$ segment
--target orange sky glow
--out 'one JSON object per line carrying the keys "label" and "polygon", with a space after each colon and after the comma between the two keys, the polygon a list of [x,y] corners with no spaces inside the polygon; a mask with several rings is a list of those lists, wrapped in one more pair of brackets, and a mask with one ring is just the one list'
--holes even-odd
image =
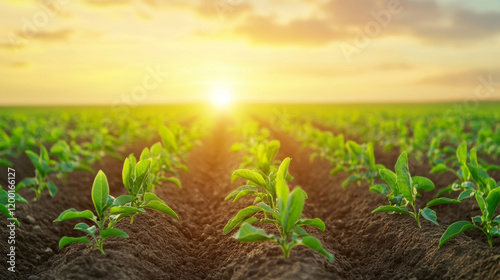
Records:
{"label": "orange sky glow", "polygon": [[472,98],[482,101],[500,100],[500,2],[496,0],[469,1],[463,0],[388,0],[362,1],[320,0],[316,1],[296,0],[255,1],[241,0],[170,0],[2,0],[0,6],[0,106],[27,105],[72,105],[147,104],[205,102],[225,96],[236,102],[324,103],[337,102],[409,102],[466,100]]}

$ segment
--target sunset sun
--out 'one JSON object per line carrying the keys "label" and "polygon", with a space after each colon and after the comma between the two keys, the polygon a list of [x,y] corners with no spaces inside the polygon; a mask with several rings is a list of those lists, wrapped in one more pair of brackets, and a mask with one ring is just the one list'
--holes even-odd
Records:
{"label": "sunset sun", "polygon": [[231,89],[226,86],[220,85],[218,85],[213,88],[211,92],[211,97],[210,97],[212,105],[218,108],[225,108],[229,106],[231,104],[233,95]]}

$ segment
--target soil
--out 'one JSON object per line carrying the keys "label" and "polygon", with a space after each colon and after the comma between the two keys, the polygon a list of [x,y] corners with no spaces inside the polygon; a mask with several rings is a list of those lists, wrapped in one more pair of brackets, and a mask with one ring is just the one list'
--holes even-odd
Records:
{"label": "soil", "polygon": [[[105,243],[106,256],[84,244],[72,244],[59,250],[58,243],[61,236],[81,236],[71,228],[79,221],[51,222],[65,209],[74,208],[78,210],[93,209],[90,193],[94,175],[83,172],[73,172],[53,199],[46,192],[40,200],[21,205],[15,212],[22,225],[16,229],[16,273],[0,270],[0,279],[251,279],[500,279],[500,241],[497,237],[491,250],[481,232],[471,230],[451,240],[440,249],[437,248],[438,241],[449,224],[462,219],[466,220],[480,212],[472,200],[456,205],[435,206],[440,227],[424,220],[420,230],[412,218],[400,215],[371,214],[372,210],[386,202],[382,196],[371,193],[366,185],[353,185],[342,191],[341,184],[347,177],[346,173],[329,177],[331,166],[324,160],[309,161],[310,150],[304,149],[287,133],[272,131],[273,137],[281,141],[282,146],[278,158],[292,157],[290,171],[295,178],[289,186],[300,185],[308,194],[303,216],[310,218],[319,217],[328,225],[325,233],[315,229],[307,229],[310,234],[320,239],[324,247],[335,255],[335,261],[331,263],[319,253],[301,246],[294,248],[289,259],[285,259],[278,245],[270,242],[252,243],[237,242],[229,235],[222,235],[222,229],[228,220],[252,201],[242,199],[235,204],[223,198],[241,182],[230,183],[231,172],[238,167],[242,154],[230,153],[229,149],[236,139],[226,130],[230,123],[221,119],[207,137],[189,153],[187,163],[190,173],[181,173],[182,189],[168,183],[156,189],[157,194],[179,214],[180,220],[152,211],[136,216],[132,225],[126,219],[117,226],[128,233],[130,238],[109,238]],[[123,195],[121,180],[122,161],[108,157],[94,166],[95,170],[101,169],[107,174],[112,196]],[[411,174],[430,177],[440,189],[455,180],[451,174],[429,175],[430,165],[411,161]],[[17,180],[33,175],[33,169],[25,156],[14,161]],[[392,169],[399,153],[376,151],[376,161]],[[2,240],[0,244],[4,262],[7,250],[7,228],[3,225],[0,229]],[[152,143],[127,148],[127,153],[134,152],[137,156],[144,147]],[[0,176],[1,185],[5,185],[7,173],[5,169]],[[423,195],[422,201],[432,200],[433,192]],[[30,199],[35,196],[24,189],[21,194]]]}

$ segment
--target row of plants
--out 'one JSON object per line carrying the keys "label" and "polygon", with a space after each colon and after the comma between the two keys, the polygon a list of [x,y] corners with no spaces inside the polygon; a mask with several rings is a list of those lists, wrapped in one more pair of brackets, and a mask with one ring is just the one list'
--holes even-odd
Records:
{"label": "row of plants", "polygon": [[[92,188],[91,195],[95,210],[95,214],[90,210],[77,211],[73,208],[63,211],[54,222],[60,222],[73,219],[86,219],[92,221],[93,225],[82,222],[75,225],[74,229],[83,232],[87,236],[75,237],[63,236],[59,243],[59,248],[74,243],[82,243],[89,244],[104,253],[104,240],[110,237],[116,237],[129,238],[128,234],[122,230],[117,228],[118,223],[125,218],[129,218],[132,225],[136,215],[144,213],[149,209],[155,210],[178,219],[178,215],[161,199],[155,193],[155,188],[163,185],[166,180],[180,187],[179,170],[189,171],[183,163],[185,153],[193,146],[184,142],[195,142],[196,139],[187,137],[188,134],[175,134],[172,129],[162,126],[159,131],[161,142],[154,143],[150,148],[144,148],[138,160],[132,153],[123,161],[122,180],[125,194],[115,197],[109,194],[109,184],[104,172],[100,170],[95,178]],[[177,125],[173,125],[176,132],[185,132]],[[177,141],[182,138],[182,142]]]}
{"label": "row of plants", "polygon": [[[238,211],[236,215],[228,221],[223,230],[224,235],[236,230],[233,236],[236,240],[244,242],[258,242],[269,241],[277,243],[281,248],[286,259],[290,256],[290,251],[296,246],[302,245],[317,251],[333,262],[334,256],[323,248],[320,241],[306,232],[304,226],[313,226],[325,232],[326,227],[323,221],[318,218],[311,219],[303,218],[303,210],[307,196],[306,192],[298,186],[291,190],[286,182],[293,179],[289,172],[289,166],[291,161],[288,157],[281,161],[275,159],[280,147],[280,142],[276,140],[268,140],[269,133],[268,129],[258,129],[258,123],[249,122],[241,126],[242,141],[233,145],[232,150],[245,152],[241,167],[233,172],[231,180],[233,182],[240,178],[246,182],[230,193],[225,199],[235,202],[245,197],[252,197],[253,201],[250,205]],[[266,232],[266,230],[253,226],[257,224],[272,224],[275,228],[275,234]]]}
{"label": "row of plants", "polygon": [[[421,221],[422,217],[438,225],[436,212],[431,207],[442,204],[451,204],[460,203],[466,199],[475,198],[482,215],[471,218],[471,221],[461,221],[451,224],[443,234],[439,243],[439,247],[455,236],[467,230],[474,228],[481,230],[486,236],[491,248],[493,236],[500,236],[500,216],[494,217],[496,211],[500,202],[500,182],[496,182],[487,172],[498,169],[495,165],[490,165],[478,158],[477,149],[473,147],[468,154],[467,147],[467,142],[463,142],[457,149],[447,148],[455,153],[445,161],[437,162],[430,173],[451,172],[459,179],[450,186],[444,188],[437,193],[438,197],[427,202],[423,208],[417,209],[417,201],[421,195],[419,191],[427,192],[435,190],[435,184],[426,177],[410,175],[408,164],[408,152],[402,152],[397,161],[393,171],[375,163],[375,158],[370,156],[373,149],[373,144],[354,145],[354,147],[367,147],[364,154],[366,160],[358,161],[361,166],[358,170],[369,170],[373,168],[377,169],[377,176],[373,177],[371,181],[367,179],[370,191],[386,196],[389,205],[384,205],[377,208],[371,213],[386,212],[392,214],[407,214],[416,220],[417,224],[421,229]],[[313,158],[317,155],[337,165],[330,173],[335,174],[339,169],[350,173],[353,169],[341,168],[345,154],[351,153],[352,148],[348,150],[347,145],[343,143],[343,135],[334,136],[331,132],[324,132],[308,124],[302,125],[302,130],[297,130],[295,125],[295,129],[289,126],[288,131],[300,131],[300,133],[294,133],[299,140],[303,141],[304,145],[314,149]],[[461,191],[456,200],[440,196],[453,191]],[[353,174],[341,185],[345,187],[352,177],[359,174]],[[374,180],[386,182],[384,183],[374,184]]]}

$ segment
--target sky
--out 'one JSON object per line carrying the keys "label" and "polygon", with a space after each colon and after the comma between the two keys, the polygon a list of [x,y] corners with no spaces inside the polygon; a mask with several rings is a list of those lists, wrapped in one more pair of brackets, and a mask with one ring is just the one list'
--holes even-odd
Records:
{"label": "sky", "polygon": [[146,104],[203,102],[222,97],[240,102],[320,103],[339,102],[427,102],[431,101],[482,102],[500,100],[500,0],[371,0],[272,0],[38,0],[0,0],[0,106],[37,105],[89,105],[134,106]]}

